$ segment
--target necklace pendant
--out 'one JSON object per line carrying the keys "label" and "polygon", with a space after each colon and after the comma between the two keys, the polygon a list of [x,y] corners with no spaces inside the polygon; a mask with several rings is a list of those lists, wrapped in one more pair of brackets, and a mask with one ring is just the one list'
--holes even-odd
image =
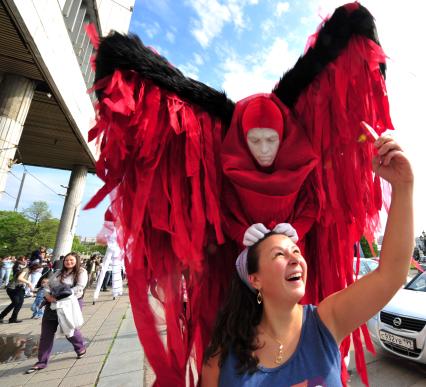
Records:
{"label": "necklace pendant", "polygon": [[283,344],[280,343],[279,348],[279,352],[275,360],[276,365],[277,364],[281,364],[283,361],[283,346],[284,348]]}

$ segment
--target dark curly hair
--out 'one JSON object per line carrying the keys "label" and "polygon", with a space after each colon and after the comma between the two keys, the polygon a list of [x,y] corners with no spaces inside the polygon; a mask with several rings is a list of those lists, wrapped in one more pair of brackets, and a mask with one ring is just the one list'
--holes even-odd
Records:
{"label": "dark curly hair", "polygon": [[[235,273],[228,296],[222,308],[219,312],[214,328],[211,342],[205,352],[204,361],[206,364],[210,358],[219,355],[219,367],[222,367],[231,349],[237,359],[237,373],[242,374],[247,372],[251,374],[257,371],[257,366],[260,360],[252,354],[258,349],[260,345],[255,341],[257,333],[256,327],[260,324],[263,312],[263,304],[257,304],[257,294],[251,291]],[[271,232],[248,249],[247,260],[247,264],[248,274],[252,274],[257,272],[259,268],[259,246],[262,241],[277,233]]]}

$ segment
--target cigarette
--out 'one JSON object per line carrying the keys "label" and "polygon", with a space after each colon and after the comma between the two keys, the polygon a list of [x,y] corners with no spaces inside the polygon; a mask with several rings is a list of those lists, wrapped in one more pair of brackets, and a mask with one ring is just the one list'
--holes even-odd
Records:
{"label": "cigarette", "polygon": [[375,142],[379,137],[379,136],[375,130],[368,124],[364,121],[361,121],[361,125],[365,130],[374,140]]}

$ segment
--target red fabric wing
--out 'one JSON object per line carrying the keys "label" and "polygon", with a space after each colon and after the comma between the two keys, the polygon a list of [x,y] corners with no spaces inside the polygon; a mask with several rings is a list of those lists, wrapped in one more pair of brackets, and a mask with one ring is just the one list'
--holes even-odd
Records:
{"label": "red fabric wing", "polygon": [[[341,55],[324,70],[305,91],[300,97],[294,109],[294,113],[298,121],[304,126],[315,151],[320,155],[321,161],[316,168],[317,180],[319,185],[316,189],[321,208],[319,221],[314,224],[307,243],[307,257],[322,257],[308,262],[310,282],[305,301],[317,303],[330,294],[343,288],[353,282],[353,268],[354,246],[363,234],[373,235],[379,224],[379,213],[383,200],[380,179],[373,174],[371,166],[374,148],[371,142],[358,142],[362,130],[359,122],[366,121],[380,134],[386,129],[393,129],[389,113],[389,107],[384,80],[379,68],[379,63],[385,63],[385,55],[380,46],[366,38],[357,35],[351,39]],[[364,383],[368,383],[359,329],[353,335],[354,344],[357,352],[356,357],[357,368]],[[346,342],[342,347],[342,352],[347,351],[349,347]],[[364,335],[368,334],[367,330],[363,329]],[[367,339],[368,348],[372,347]],[[342,375],[346,375],[345,369]]]}
{"label": "red fabric wing", "polygon": [[[97,165],[97,174],[106,183],[85,208],[94,208],[106,195],[111,194],[111,204],[107,215],[114,220],[120,244],[124,251],[132,308],[138,333],[148,359],[157,376],[156,386],[184,386],[186,378],[194,382],[194,374],[187,366],[189,356],[194,358],[197,369],[201,371],[203,351],[207,343],[219,302],[223,296],[236,254],[234,250],[216,246],[225,242],[220,221],[219,189],[221,182],[218,154],[222,133],[222,123],[198,108],[185,103],[175,95],[141,79],[135,72],[122,72],[117,70],[110,78],[99,81],[96,86],[103,89],[103,98],[97,106],[97,123],[90,133],[92,138],[98,137],[101,152]],[[165,328],[168,333],[162,338],[158,331]],[[201,303],[209,299],[209,308],[203,308]],[[220,253],[220,270],[216,268]]]}

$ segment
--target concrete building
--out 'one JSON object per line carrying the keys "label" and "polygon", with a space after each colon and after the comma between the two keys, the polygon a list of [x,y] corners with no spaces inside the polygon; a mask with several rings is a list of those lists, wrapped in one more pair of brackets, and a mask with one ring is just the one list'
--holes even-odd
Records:
{"label": "concrete building", "polygon": [[135,0],[0,0],[0,192],[4,191],[8,171],[15,162],[21,162],[27,165],[72,170],[54,252],[55,258],[70,250],[78,219],[87,173],[93,172],[97,151],[94,145],[87,142],[87,134],[94,120],[93,98],[86,91],[93,84],[94,72],[90,64],[93,48],[85,29],[85,24],[93,24],[102,37],[113,29],[124,33],[128,30]]}

